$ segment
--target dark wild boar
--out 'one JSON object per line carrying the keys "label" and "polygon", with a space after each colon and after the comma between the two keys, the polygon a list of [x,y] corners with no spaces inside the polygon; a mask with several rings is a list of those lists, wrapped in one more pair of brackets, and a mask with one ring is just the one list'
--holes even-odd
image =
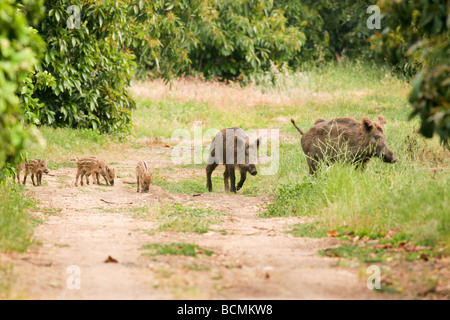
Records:
{"label": "dark wild boar", "polygon": [[152,179],[152,172],[151,172],[149,164],[145,161],[140,161],[137,165],[136,169],[137,185],[137,192],[148,192]]}
{"label": "dark wild boar", "polygon": [[318,119],[310,129],[305,133],[296,125],[294,120],[290,120],[302,136],[301,141],[302,148],[307,158],[310,174],[314,174],[317,169],[320,160],[327,160],[331,162],[339,160],[352,163],[363,169],[368,162],[373,157],[380,157],[384,162],[393,163],[397,161],[393,153],[386,143],[383,126],[387,122],[383,116],[379,116],[378,122],[372,121],[366,117],[363,117],[361,122],[348,117],[336,118],[329,121],[322,119]]}
{"label": "dark wild boar", "polygon": [[[25,173],[23,181],[24,186],[26,183],[27,176],[31,173],[31,179],[34,187],[35,186],[41,186],[42,178],[42,174],[44,173],[48,174],[49,172],[47,165],[47,161],[42,159],[31,159],[27,161],[26,161],[17,167],[17,177],[20,184],[20,172],[25,169]],[[34,179],[34,178],[36,177],[36,183]]]}
{"label": "dark wild boar", "polygon": [[[219,164],[225,164],[224,181],[225,191],[230,191],[236,193],[236,191],[241,189],[246,179],[247,172],[253,175],[257,174],[256,164],[257,150],[259,146],[260,139],[250,142],[247,134],[239,127],[224,129],[217,133],[212,142],[210,148],[210,153],[206,170],[208,191],[211,192],[212,188],[211,174]],[[235,168],[239,169],[241,176],[236,188]],[[229,185],[229,179],[231,186]]]}

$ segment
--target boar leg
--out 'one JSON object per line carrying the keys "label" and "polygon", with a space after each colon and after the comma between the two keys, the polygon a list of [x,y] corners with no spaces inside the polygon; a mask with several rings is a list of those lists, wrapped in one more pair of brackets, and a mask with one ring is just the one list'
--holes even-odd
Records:
{"label": "boar leg", "polygon": [[140,182],[139,175],[137,175],[137,193],[139,193],[140,189]]}
{"label": "boar leg", "polygon": [[37,185],[40,186],[41,186],[42,174],[42,172],[38,172],[36,175],[37,181]]}
{"label": "boar leg", "polygon": [[368,162],[370,161],[370,158],[368,158],[357,162],[356,170],[357,169],[361,169],[361,171],[364,171]]}
{"label": "boar leg", "polygon": [[75,185],[77,188],[78,186],[78,180],[81,173],[81,170],[77,170],[76,178]]}
{"label": "boar leg", "polygon": [[214,163],[207,165],[206,169],[207,179],[207,187],[209,192],[213,191],[212,190],[212,186],[211,175],[213,171],[214,171],[218,164],[217,163]]}
{"label": "boar leg", "polygon": [[16,171],[16,175],[19,185],[20,183],[20,173],[18,168]]}
{"label": "boar leg", "polygon": [[230,182],[231,186],[230,187],[230,191],[236,193],[236,184],[235,169],[234,165],[226,165],[229,172],[230,178]]}
{"label": "boar leg", "polygon": [[312,175],[314,175],[316,170],[317,170],[317,161],[309,157],[308,156],[307,161],[309,168],[309,173]]}
{"label": "boar leg", "polygon": [[[36,187],[36,184],[34,178],[35,176],[33,172],[31,175],[31,179],[34,187],[35,185]],[[37,181],[37,177],[36,175],[36,179]]]}
{"label": "boar leg", "polygon": [[240,172],[241,177],[239,183],[238,181],[237,190],[238,192],[242,187],[246,179],[246,169],[242,168],[241,167]]}
{"label": "boar leg", "polygon": [[[91,172],[87,172],[85,176],[86,178],[87,183],[89,186],[89,178],[91,174]],[[95,177],[93,177],[93,184],[95,184]]]}
{"label": "boar leg", "polygon": [[224,179],[224,185],[225,191],[230,191],[229,183],[229,179],[230,175],[229,174],[228,168],[229,167],[225,166]]}
{"label": "boar leg", "polygon": [[81,171],[80,182],[81,186],[84,186],[83,178],[85,177],[86,171],[82,170],[84,171]]}
{"label": "boar leg", "polygon": [[[109,185],[109,183],[107,179],[106,175],[103,175],[103,177],[105,181],[106,185]],[[97,178],[98,184],[100,184],[99,179],[99,175],[97,172]]]}
{"label": "boar leg", "polygon": [[29,172],[26,170],[24,176],[23,183],[21,184],[25,185],[26,184],[26,180]]}

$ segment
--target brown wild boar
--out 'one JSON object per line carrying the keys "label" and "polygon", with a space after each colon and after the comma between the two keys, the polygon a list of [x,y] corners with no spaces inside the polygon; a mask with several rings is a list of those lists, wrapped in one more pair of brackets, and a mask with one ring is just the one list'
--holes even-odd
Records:
{"label": "brown wild boar", "polygon": [[82,187],[84,185],[83,181],[83,177],[87,176],[86,177],[86,182],[89,186],[89,180],[87,175],[88,173],[90,174],[103,171],[104,169],[101,163],[97,158],[93,157],[88,157],[84,158],[76,159],[77,167],[75,186],[78,187],[78,180],[81,176],[80,182]]}
{"label": "brown wild boar", "polygon": [[372,156],[381,158],[384,162],[393,163],[397,161],[393,153],[386,143],[383,126],[386,122],[384,116],[379,116],[378,122],[372,121],[366,117],[363,117],[361,122],[348,117],[336,118],[329,121],[322,119],[318,119],[310,129],[305,133],[296,125],[294,120],[290,120],[302,136],[301,141],[302,148],[307,158],[310,174],[314,174],[317,169],[320,160],[327,160],[331,162],[339,160],[352,163],[363,169]]}
{"label": "brown wild boar", "polygon": [[[253,175],[257,175],[256,162],[257,150],[259,147],[260,139],[250,142],[247,134],[239,127],[224,129],[217,133],[212,142],[210,148],[210,153],[206,170],[208,191],[211,192],[212,188],[211,174],[219,164],[225,164],[224,181],[225,191],[235,192],[241,189],[246,179],[247,172]],[[240,180],[236,186],[235,168],[240,170]],[[230,179],[231,186],[228,184]]]}
{"label": "brown wild boar", "polygon": [[[42,178],[42,174],[44,173],[48,174],[49,172],[47,165],[47,161],[42,159],[30,159],[29,161],[25,160],[25,162],[20,164],[17,168],[17,177],[20,184],[20,172],[25,169],[25,174],[24,176],[23,183],[25,186],[27,177],[31,172],[31,179],[34,186],[41,186]],[[34,178],[36,177],[36,183]]]}
{"label": "brown wild boar", "polygon": [[137,192],[148,192],[149,190],[150,185],[152,181],[152,172],[151,172],[149,164],[145,161],[140,161],[137,165],[136,169],[137,185]]}
{"label": "brown wild boar", "polygon": [[16,176],[19,184],[21,183],[20,178],[20,172],[24,170],[25,170],[25,163],[23,162],[15,168],[16,170]]}
{"label": "brown wild boar", "polygon": [[115,169],[109,166],[106,162],[106,161],[98,159],[94,157],[90,157],[96,159],[99,163],[99,169],[101,170],[94,170],[90,172],[86,173],[87,184],[88,183],[89,185],[89,178],[92,173],[93,175],[93,181],[99,185],[100,185],[99,176],[102,175],[105,181],[106,185],[110,184],[112,186],[114,185],[115,173]]}

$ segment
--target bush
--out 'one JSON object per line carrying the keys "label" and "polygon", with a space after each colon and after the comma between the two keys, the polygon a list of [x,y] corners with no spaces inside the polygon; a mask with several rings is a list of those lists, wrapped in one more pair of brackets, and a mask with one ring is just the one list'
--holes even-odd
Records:
{"label": "bush", "polygon": [[283,11],[274,7],[272,0],[239,0],[237,1],[214,1],[212,7],[211,14],[196,26],[198,42],[190,52],[189,57],[192,61],[192,67],[208,76],[218,77],[227,79],[237,77],[242,74],[247,75],[259,70],[268,70],[271,62],[280,65],[293,59],[300,51],[306,36],[295,27],[288,26],[286,18]]}
{"label": "bush", "polygon": [[167,80],[174,76],[187,72],[194,74],[201,72],[207,77],[217,77],[228,79],[268,68],[271,61],[279,65],[292,59],[299,53],[305,37],[297,28],[288,26],[283,11],[274,7],[272,0],[240,0],[236,1],[220,0],[172,0],[148,1],[133,1],[129,8],[129,14],[135,23],[130,49],[136,54],[138,63],[138,75],[143,76],[148,69],[155,75],[161,75]]}
{"label": "bush", "polygon": [[[41,123],[57,127],[68,126],[74,128],[89,128],[102,132],[112,133],[127,130],[131,120],[131,110],[135,105],[127,91],[135,66],[131,52],[125,46],[125,38],[132,26],[127,19],[127,4],[122,1],[68,1],[45,0],[46,18],[36,27],[48,46],[34,82],[32,98],[37,98],[40,103],[31,104],[29,111],[35,115]],[[76,12],[68,10],[71,5],[78,6],[81,14],[79,26],[70,26],[68,22],[74,22],[73,17]],[[39,80],[44,80],[45,85],[39,87]],[[51,77],[47,76],[44,72],[48,72]]]}
{"label": "bush", "polygon": [[275,7],[284,11],[289,26],[294,27],[306,35],[306,40],[299,55],[293,60],[291,60],[291,66],[296,66],[308,64],[313,61],[317,63],[333,60],[342,56],[353,57],[364,57],[364,59],[371,58],[373,55],[367,42],[368,38],[374,34],[375,30],[370,30],[367,26],[367,20],[370,16],[367,12],[367,8],[375,2],[368,0],[348,0],[342,1],[324,0],[320,1],[312,0],[295,1],[287,0],[276,0],[274,3]]}
{"label": "bush", "polygon": [[24,143],[27,135],[22,123],[23,115],[20,109],[20,100],[18,95],[29,72],[33,70],[34,66],[37,62],[37,56],[36,52],[41,50],[43,44],[40,38],[33,29],[29,28],[27,21],[27,17],[33,19],[39,16],[39,10],[35,11],[29,9],[42,6],[41,1],[23,1],[24,4],[20,6],[13,0],[6,0],[1,2],[0,7],[0,170],[9,164],[16,162],[20,152],[24,147]]}
{"label": "bush", "polygon": [[434,133],[438,134],[443,145],[448,148],[450,147],[450,93],[449,88],[450,78],[449,74],[450,58],[450,21],[448,17],[448,1],[442,0],[404,1],[392,0],[385,0],[379,2],[385,13],[388,26],[379,34],[373,37],[374,48],[389,62],[402,69],[409,75],[419,71],[413,83],[413,87],[409,99],[414,109],[411,115],[413,117],[420,115],[421,123],[420,132],[426,137],[432,137]]}

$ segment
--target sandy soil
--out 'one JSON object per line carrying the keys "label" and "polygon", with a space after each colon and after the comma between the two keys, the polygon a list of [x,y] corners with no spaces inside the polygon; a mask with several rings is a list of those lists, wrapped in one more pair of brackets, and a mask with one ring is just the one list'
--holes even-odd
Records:
{"label": "sandy soil", "polygon": [[[388,295],[373,292],[367,289],[365,276],[360,277],[357,269],[336,267],[337,259],[318,256],[317,250],[337,245],[334,239],[297,238],[285,232],[294,224],[305,222],[307,218],[280,218],[266,219],[258,216],[262,205],[271,199],[267,196],[250,197],[222,193],[207,193],[197,196],[170,193],[157,186],[152,186],[149,194],[137,194],[134,186],[124,183],[132,178],[137,159],[147,159],[156,168],[170,165],[169,148],[153,147],[110,154],[106,159],[114,164],[119,175],[114,186],[96,185],[75,188],[73,184],[76,168],[62,168],[52,171],[53,176],[44,176],[45,184],[41,187],[28,187],[28,194],[39,201],[43,211],[53,208],[53,214],[32,213],[45,221],[36,228],[34,238],[36,242],[26,253],[10,254],[3,258],[13,262],[17,280],[12,294],[14,298],[35,299],[278,299],[374,299],[393,298]],[[188,206],[208,207],[229,214],[219,217],[222,223],[211,227],[212,231],[203,234],[167,232],[145,233],[159,225],[157,219],[135,217],[130,209],[148,205],[155,201],[178,202]],[[213,256],[201,255],[195,258],[183,256],[144,256],[140,246],[149,243],[173,243],[194,243],[205,249],[214,251]],[[75,275],[69,266],[76,266],[79,271],[80,288],[71,289]],[[175,180],[178,170],[167,172],[167,178]],[[118,263],[104,263],[110,255]],[[220,177],[224,172],[219,169],[214,173]],[[216,190],[224,186],[214,186]]]}

